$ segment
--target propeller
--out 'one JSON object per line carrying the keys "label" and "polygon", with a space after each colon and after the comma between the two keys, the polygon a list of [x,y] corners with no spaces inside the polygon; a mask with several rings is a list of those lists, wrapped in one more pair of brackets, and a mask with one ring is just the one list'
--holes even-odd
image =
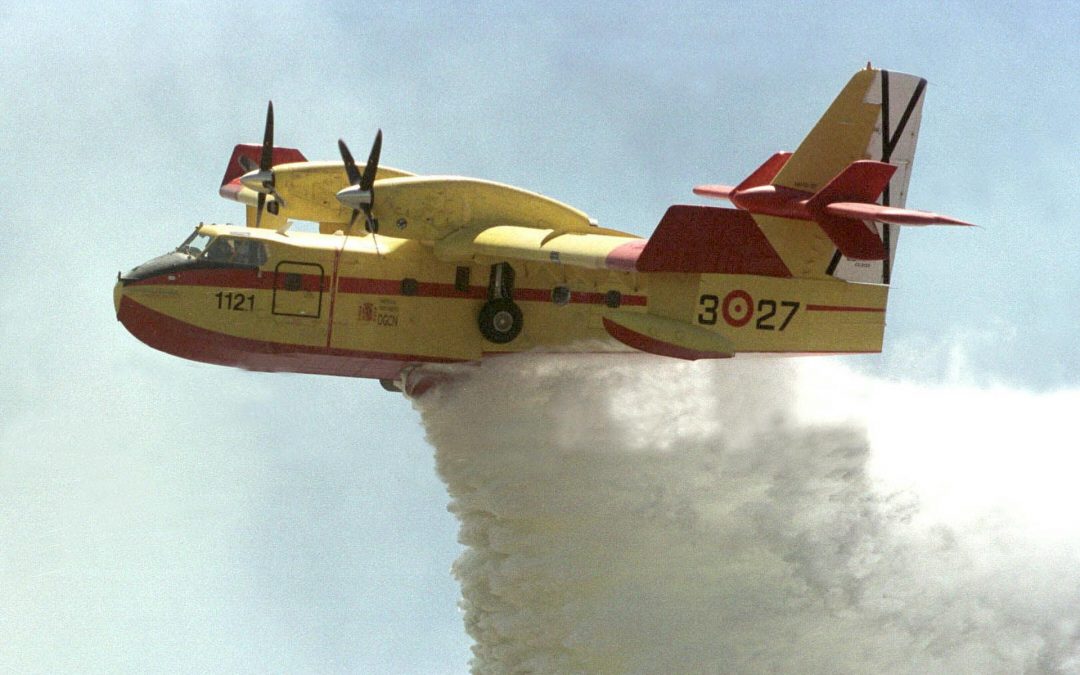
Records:
{"label": "propeller", "polygon": [[376,134],[363,174],[361,174],[344,140],[339,139],[338,144],[350,186],[336,193],[337,198],[340,203],[352,209],[349,227],[353,226],[358,215],[362,210],[365,216],[365,229],[372,234],[378,233],[378,221],[372,215],[374,200],[373,186],[377,172],[382,140],[381,128]]}
{"label": "propeller", "polygon": [[[256,166],[253,160],[245,156],[239,157],[239,162],[246,172],[240,179],[242,184],[258,193],[257,206],[256,227],[260,226],[262,213],[264,208],[273,214],[277,214],[284,200],[275,191],[272,167],[273,153],[273,135],[274,125],[272,100],[268,104],[264,135],[259,162]],[[275,200],[267,204],[267,195],[272,196]]]}

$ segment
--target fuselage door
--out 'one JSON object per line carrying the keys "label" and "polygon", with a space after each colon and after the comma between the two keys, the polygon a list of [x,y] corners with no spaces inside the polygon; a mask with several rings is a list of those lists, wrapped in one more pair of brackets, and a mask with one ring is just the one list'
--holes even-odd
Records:
{"label": "fuselage door", "polygon": [[283,316],[303,317],[317,319],[321,316],[322,300],[325,277],[323,267],[318,264],[282,261],[275,268],[272,310],[273,314]]}

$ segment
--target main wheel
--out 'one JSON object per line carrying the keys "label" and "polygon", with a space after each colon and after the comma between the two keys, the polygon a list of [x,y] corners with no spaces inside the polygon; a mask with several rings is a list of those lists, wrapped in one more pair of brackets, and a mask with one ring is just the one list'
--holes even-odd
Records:
{"label": "main wheel", "polygon": [[483,336],[488,340],[497,344],[509,343],[517,337],[523,327],[523,316],[520,309],[512,300],[505,298],[497,298],[487,302],[481,310],[478,320],[479,328]]}

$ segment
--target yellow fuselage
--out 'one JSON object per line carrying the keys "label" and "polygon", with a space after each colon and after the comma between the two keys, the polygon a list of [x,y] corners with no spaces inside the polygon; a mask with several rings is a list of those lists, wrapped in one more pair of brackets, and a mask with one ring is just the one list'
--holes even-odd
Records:
{"label": "yellow fuselage", "polygon": [[[616,352],[643,349],[634,339],[684,346],[712,334],[730,350],[675,350],[669,355],[690,358],[766,352],[875,352],[881,349],[886,290],[883,286],[738,274],[647,273],[602,267],[613,251],[642,240],[600,235],[565,246],[578,254],[575,266],[553,261],[515,261],[511,296],[523,315],[520,333],[504,344],[492,342],[478,328],[478,316],[492,294],[491,271],[498,258],[458,260],[449,246],[444,250],[416,240],[388,236],[325,234],[207,225],[200,228],[202,235],[258,247],[258,257],[242,262],[209,260],[207,251],[195,256],[173,253],[171,259],[135,268],[117,282],[114,297],[119,320],[139,339],[160,350],[186,358],[256,370],[312,373],[393,379],[409,364],[473,361],[493,354],[527,351]],[[610,320],[633,328],[630,339],[612,329]],[[597,259],[593,270],[586,264],[589,254]]]}

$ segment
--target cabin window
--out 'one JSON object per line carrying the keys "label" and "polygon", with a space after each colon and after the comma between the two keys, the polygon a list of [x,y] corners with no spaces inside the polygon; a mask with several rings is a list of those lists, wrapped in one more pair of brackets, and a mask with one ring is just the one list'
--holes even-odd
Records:
{"label": "cabin window", "polygon": [[302,291],[303,281],[301,274],[295,273],[285,273],[283,283],[283,289],[290,291]]}
{"label": "cabin window", "polygon": [[455,273],[455,289],[459,292],[466,293],[469,291],[470,279],[470,267],[458,266]]}

